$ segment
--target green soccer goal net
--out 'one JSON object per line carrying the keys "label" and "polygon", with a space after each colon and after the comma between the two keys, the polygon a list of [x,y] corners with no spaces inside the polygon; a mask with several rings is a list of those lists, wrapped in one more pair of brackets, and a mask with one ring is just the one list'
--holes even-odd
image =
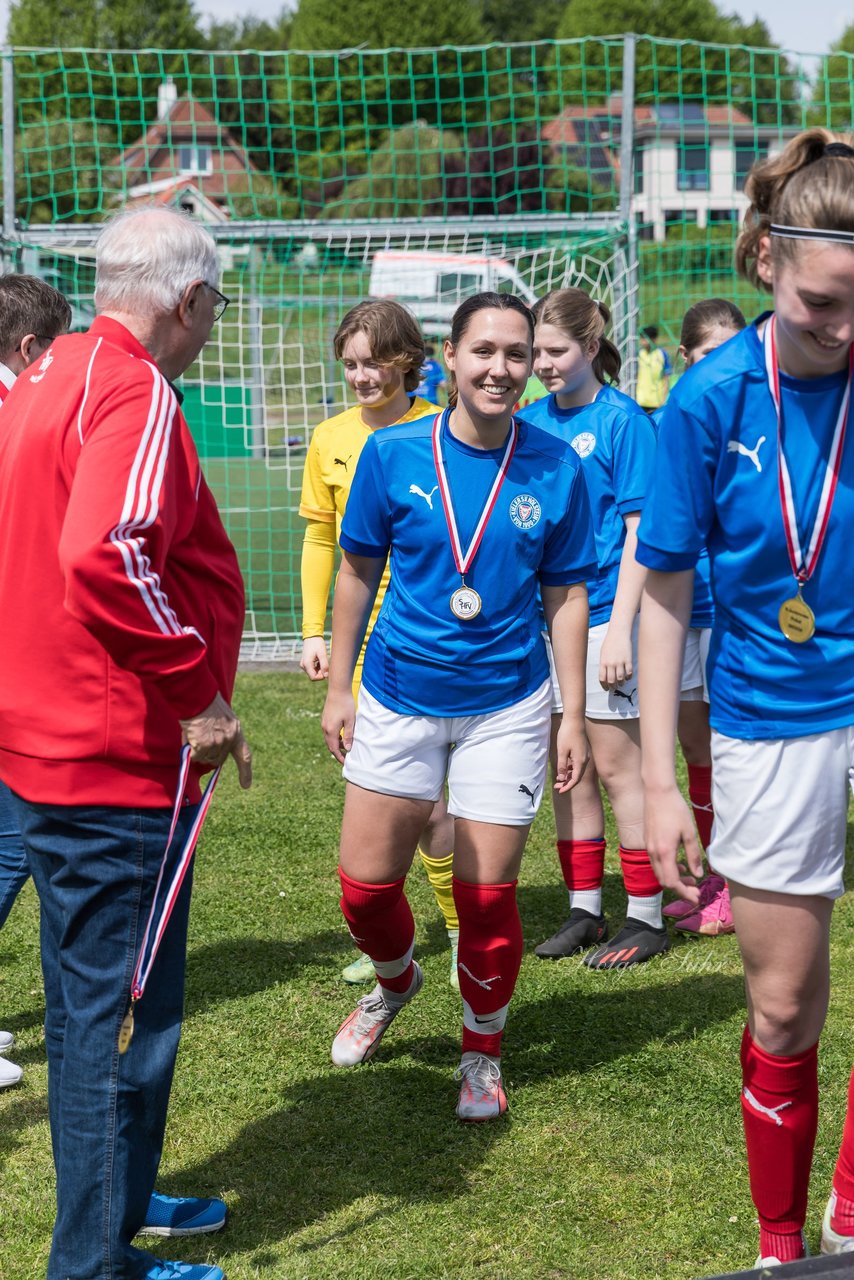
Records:
{"label": "green soccer goal net", "polygon": [[429,339],[440,339],[459,300],[485,287],[511,290],[532,301],[560,285],[577,284],[608,303],[624,361],[623,387],[632,390],[637,329],[652,323],[675,363],[681,317],[690,303],[711,295],[730,297],[754,316],[763,299],[734,278],[732,253],[749,167],[810,123],[850,128],[854,105],[854,57],[839,52],[812,63],[778,51],[619,36],[526,45],[317,53],[15,49],[3,53],[3,256],[5,269],[31,271],[58,285],[73,301],[75,328],[92,321],[93,246],[103,219],[130,202],[155,202],[185,209],[208,224],[218,243],[223,291],[233,300],[200,360],[183,380],[185,411],[244,568],[248,597],[244,657],[287,657],[299,650],[301,521],[297,512],[305,449],[314,425],[346,406],[345,389],[331,351],[331,337],[345,310],[367,296],[396,296],[413,310]]}

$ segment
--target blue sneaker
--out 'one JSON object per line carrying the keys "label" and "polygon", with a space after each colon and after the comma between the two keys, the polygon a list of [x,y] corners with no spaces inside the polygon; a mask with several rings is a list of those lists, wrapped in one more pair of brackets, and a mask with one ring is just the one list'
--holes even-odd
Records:
{"label": "blue sneaker", "polygon": [[150,1201],[144,1224],[139,1234],[169,1237],[194,1235],[218,1231],[224,1226],[226,1218],[226,1205],[222,1200],[213,1198],[176,1198],[153,1192]]}
{"label": "blue sneaker", "polygon": [[144,1280],[226,1280],[225,1274],[221,1268],[204,1264],[185,1264],[171,1261],[155,1260],[149,1270],[145,1272]]}

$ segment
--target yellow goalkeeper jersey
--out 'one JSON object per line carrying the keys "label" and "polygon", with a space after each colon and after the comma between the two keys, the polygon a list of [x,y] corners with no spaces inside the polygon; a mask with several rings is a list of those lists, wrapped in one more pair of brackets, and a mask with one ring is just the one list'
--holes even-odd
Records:
{"label": "yellow goalkeeper jersey", "polygon": [[[373,430],[363,422],[361,406],[356,405],[320,423],[313,433],[306,458],[299,513],[307,521],[302,560],[303,638],[323,635],[339,533],[356,465],[362,449]],[[436,405],[416,397],[400,422],[404,423],[437,413]],[[385,568],[368,628],[369,634],[378,613],[388,582],[388,567]]]}

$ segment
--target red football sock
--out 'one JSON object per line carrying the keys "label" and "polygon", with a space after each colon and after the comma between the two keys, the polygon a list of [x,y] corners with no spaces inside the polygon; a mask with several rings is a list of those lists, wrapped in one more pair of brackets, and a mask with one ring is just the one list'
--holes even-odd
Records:
{"label": "red football sock", "polygon": [[455,876],[453,881],[454,895],[460,922],[458,971],[464,1011],[463,1052],[473,1051],[499,1057],[501,1050],[501,1040],[509,1005],[520,969],[523,947],[522,929],[516,902],[516,881],[505,884],[481,885],[461,881]]}
{"label": "red football sock", "polygon": [[696,826],[703,848],[708,849],[711,839],[714,814],[712,805],[711,786],[712,770],[710,766],[688,764],[687,768],[688,776],[688,789]]}
{"label": "red football sock", "polygon": [[745,1028],[741,1051],[743,1087],[742,1108],[752,1197],[757,1210],[760,1226],[760,1252],[762,1256],[777,1256],[783,1263],[802,1257],[804,1252],[802,1232],[806,1216],[808,1187],[818,1120],[817,1044],[801,1054],[783,1057],[769,1054],[753,1042],[749,1029]]}
{"label": "red football sock", "polygon": [[841,1145],[833,1180],[833,1197],[831,1219],[831,1228],[838,1233],[846,1235],[854,1235],[854,1071],[849,1079],[848,1102]]}
{"label": "red football sock", "polygon": [[412,962],[415,929],[412,913],[403,891],[405,882],[403,878],[390,884],[367,884],[351,879],[339,868],[342,891],[340,906],[355,944],[374,962],[379,984],[385,989],[402,994],[409,989],[414,973]]}
{"label": "red football sock", "polygon": [[647,851],[643,849],[627,849],[620,845],[619,853],[624,884],[627,894],[632,897],[651,897],[662,892],[662,888],[655,875]]}
{"label": "red football sock", "polygon": [[560,863],[566,886],[569,892],[600,889],[604,880],[604,866],[606,843],[604,837],[593,840],[557,840],[557,846]]}

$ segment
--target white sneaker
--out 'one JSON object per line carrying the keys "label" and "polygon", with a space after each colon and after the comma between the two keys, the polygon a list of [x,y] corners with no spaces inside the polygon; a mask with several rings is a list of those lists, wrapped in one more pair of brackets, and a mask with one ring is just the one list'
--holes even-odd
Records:
{"label": "white sneaker", "polygon": [[462,1057],[460,1065],[453,1077],[462,1083],[456,1113],[460,1120],[474,1122],[485,1121],[498,1117],[508,1109],[503,1085],[499,1059],[482,1054],[467,1052]]}
{"label": "white sneaker", "polygon": [[4,1054],[10,1050],[15,1044],[15,1039],[13,1034],[6,1031],[0,1030],[0,1054]]}
{"label": "white sneaker", "polygon": [[773,1256],[764,1257],[760,1256],[757,1260],[754,1269],[756,1270],[760,1270],[767,1267],[778,1266],[782,1265],[779,1259]]}
{"label": "white sneaker", "polygon": [[3,1058],[0,1058],[0,1089],[15,1085],[21,1080],[23,1073],[21,1068]]}
{"label": "white sneaker", "polygon": [[820,1253],[824,1255],[854,1254],[854,1236],[844,1235],[833,1230],[831,1224],[832,1198],[828,1202],[825,1212],[822,1225]]}
{"label": "white sneaker", "polygon": [[399,997],[378,985],[359,1001],[354,1010],[339,1027],[331,1049],[331,1058],[334,1065],[342,1067],[357,1065],[367,1061],[374,1055],[385,1032],[399,1012],[420,990],[423,983],[423,973],[418,963],[413,961],[413,977],[408,993]]}

